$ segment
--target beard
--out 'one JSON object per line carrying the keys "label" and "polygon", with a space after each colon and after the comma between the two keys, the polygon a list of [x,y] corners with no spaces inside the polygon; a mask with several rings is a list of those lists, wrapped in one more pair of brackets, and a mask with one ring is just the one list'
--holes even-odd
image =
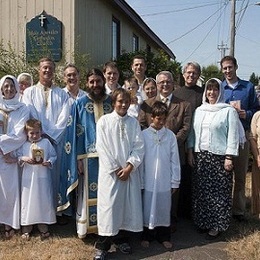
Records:
{"label": "beard", "polygon": [[98,102],[102,101],[106,95],[105,87],[104,86],[99,94],[95,94],[93,90],[88,87],[86,87],[86,91],[89,95],[89,96],[93,101]]}

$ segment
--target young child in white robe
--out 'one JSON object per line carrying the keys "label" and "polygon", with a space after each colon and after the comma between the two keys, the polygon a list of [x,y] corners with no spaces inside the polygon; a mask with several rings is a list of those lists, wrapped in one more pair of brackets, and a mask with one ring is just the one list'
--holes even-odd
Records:
{"label": "young child in white robe", "polygon": [[130,104],[130,94],[124,88],[119,88],[114,90],[111,97],[114,111],[101,117],[97,123],[97,132],[96,147],[99,157],[98,195],[97,198],[97,216],[98,232],[99,238],[95,245],[97,250],[94,260],[104,260],[113,242],[123,254],[131,254],[131,249],[125,231],[139,232],[143,231],[142,205],[141,198],[141,186],[139,173],[136,168],[141,164],[144,153],[144,145],[139,122],[134,118],[128,115],[127,111]]}
{"label": "young child in white robe", "polygon": [[27,140],[17,152],[18,160],[19,165],[22,167],[21,188],[21,215],[22,239],[29,240],[33,227],[36,223],[40,234],[41,240],[47,239],[50,235],[48,225],[56,223],[56,210],[53,201],[53,193],[51,173],[50,170],[57,158],[55,150],[49,140],[41,137],[42,133],[42,126],[40,121],[35,119],[29,119],[26,123],[24,128],[27,135]]}
{"label": "young child in white robe", "polygon": [[177,141],[175,134],[164,126],[168,112],[167,105],[157,100],[152,107],[151,120],[152,122],[149,128],[145,129],[142,133],[144,138],[145,148],[145,153],[143,162],[139,168],[141,173],[141,180],[143,192],[143,206],[144,228],[141,245],[144,247],[149,247],[149,242],[155,239],[168,249],[172,248],[170,223],[171,195],[178,189],[180,182],[180,165]]}
{"label": "young child in white robe", "polygon": [[131,99],[130,105],[127,112],[128,114],[129,115],[137,119],[138,117],[139,112],[141,104],[143,103],[143,100],[139,91],[138,92],[139,87],[137,79],[135,77],[131,77],[127,79],[124,82],[123,88],[127,90],[130,93]]}

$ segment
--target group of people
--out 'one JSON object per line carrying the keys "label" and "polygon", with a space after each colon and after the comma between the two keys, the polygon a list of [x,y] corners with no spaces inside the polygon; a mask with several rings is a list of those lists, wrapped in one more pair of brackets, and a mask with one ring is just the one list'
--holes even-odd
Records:
{"label": "group of people", "polygon": [[[97,218],[98,236],[95,259],[105,259],[113,242],[122,253],[128,254],[132,252],[126,231],[141,232],[141,246],[149,247],[150,242],[155,239],[168,249],[172,248],[171,232],[175,232],[178,216],[192,218],[200,233],[206,233],[206,239],[214,239],[229,228],[232,215],[237,221],[245,221],[245,179],[247,171],[250,141],[255,162],[253,173],[253,214],[259,214],[260,210],[259,201],[260,134],[258,129],[259,105],[253,85],[249,81],[241,80],[236,73],[238,66],[235,57],[225,56],[220,62],[225,81],[215,78],[207,81],[204,87],[196,85],[202,70],[197,62],[188,62],[183,69],[184,86],[176,88],[171,71],[160,71],[155,79],[146,77],[146,63],[143,56],[138,55],[133,58],[131,66],[134,75],[124,80],[123,86],[119,86],[119,71],[115,62],[107,62],[101,70],[94,68],[87,73],[85,91],[79,88],[80,74],[75,65],[70,64],[64,68],[64,81],[66,85],[63,89],[52,84],[56,65],[50,58],[42,58],[39,63],[39,82],[32,86],[32,77],[27,86],[20,89],[17,79],[9,74],[0,80],[0,164],[0,223],[5,224],[5,238],[11,238],[16,230],[22,226],[22,238],[29,240],[34,225],[37,225],[41,238],[46,240],[50,235],[48,225],[52,224],[64,214],[75,215],[78,237],[83,238],[88,233],[87,226],[91,220],[87,218],[87,213],[93,205],[88,205],[86,198],[97,198],[96,214]],[[234,191],[232,196],[234,174]],[[69,210],[72,206],[75,212]]]}

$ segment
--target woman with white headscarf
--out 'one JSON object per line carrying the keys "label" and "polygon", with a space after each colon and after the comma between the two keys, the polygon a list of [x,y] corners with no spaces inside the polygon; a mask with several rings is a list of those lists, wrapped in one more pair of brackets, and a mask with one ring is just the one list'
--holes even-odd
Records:
{"label": "woman with white headscarf", "polygon": [[19,102],[19,86],[16,78],[10,75],[6,75],[0,79],[0,210],[0,223],[5,225],[5,236],[7,239],[11,238],[14,234],[15,229],[20,229],[20,198],[19,179],[18,168],[16,160],[13,156],[13,152],[25,142],[26,138],[24,131],[25,122],[29,119],[29,112],[27,108],[23,103]]}
{"label": "woman with white headscarf", "polygon": [[232,206],[233,164],[232,160],[234,156],[238,156],[239,144],[243,144],[245,140],[245,135],[236,111],[233,107],[228,104],[224,103],[224,90],[219,79],[213,78],[206,82],[202,103],[195,111],[190,134],[188,138],[188,162],[194,168],[193,179],[193,216],[195,224],[200,232],[207,232],[206,239],[215,239],[222,232],[228,229],[230,223],[232,211]]}

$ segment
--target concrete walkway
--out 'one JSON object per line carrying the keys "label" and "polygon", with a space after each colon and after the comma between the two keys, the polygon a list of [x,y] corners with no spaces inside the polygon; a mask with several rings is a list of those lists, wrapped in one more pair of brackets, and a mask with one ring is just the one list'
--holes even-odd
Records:
{"label": "concrete walkway", "polygon": [[120,252],[111,252],[108,256],[108,260],[116,259],[129,260],[145,259],[166,260],[228,260],[227,254],[225,250],[227,243],[227,236],[223,234],[214,241],[209,241],[205,239],[205,234],[199,234],[196,230],[191,221],[185,220],[180,220],[178,223],[177,230],[172,236],[172,240],[174,247],[172,251],[167,251],[162,245],[155,241],[150,243],[150,247],[147,249],[141,247],[139,237],[135,235],[136,236],[131,237],[131,244],[133,247],[133,255],[124,255]]}

